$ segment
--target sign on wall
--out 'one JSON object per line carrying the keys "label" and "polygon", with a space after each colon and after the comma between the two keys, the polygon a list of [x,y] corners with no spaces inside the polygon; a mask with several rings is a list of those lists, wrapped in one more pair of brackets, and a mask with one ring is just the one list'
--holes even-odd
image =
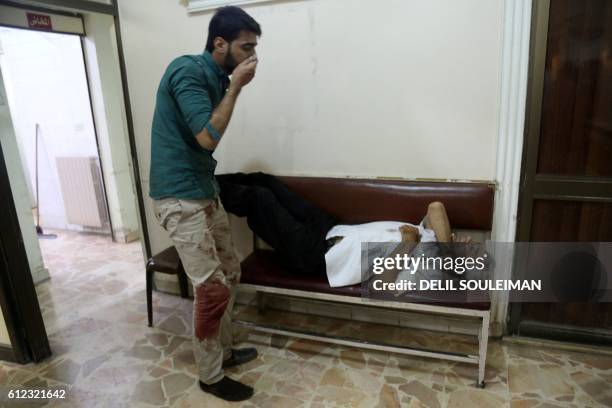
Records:
{"label": "sign on wall", "polygon": [[52,27],[51,16],[47,14],[42,14],[26,12],[27,19],[28,23],[28,27],[33,28],[47,30],[51,31]]}
{"label": "sign on wall", "polygon": [[4,26],[61,33],[83,35],[85,34],[83,21],[80,15],[73,15],[51,12],[50,13],[30,10],[19,7],[8,6],[0,4],[0,26]]}

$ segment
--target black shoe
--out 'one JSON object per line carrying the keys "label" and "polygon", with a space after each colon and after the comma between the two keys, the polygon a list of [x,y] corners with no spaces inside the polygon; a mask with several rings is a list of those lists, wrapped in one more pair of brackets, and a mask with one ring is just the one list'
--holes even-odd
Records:
{"label": "black shoe", "polygon": [[227,368],[235,366],[249,362],[257,358],[258,354],[256,348],[244,348],[242,349],[232,349],[232,353],[231,357],[223,362],[222,365],[223,368]]}
{"label": "black shoe", "polygon": [[253,394],[253,388],[225,376],[218,382],[208,385],[204,384],[200,380],[199,384],[202,391],[209,393],[217,397],[227,401],[243,401],[249,399]]}

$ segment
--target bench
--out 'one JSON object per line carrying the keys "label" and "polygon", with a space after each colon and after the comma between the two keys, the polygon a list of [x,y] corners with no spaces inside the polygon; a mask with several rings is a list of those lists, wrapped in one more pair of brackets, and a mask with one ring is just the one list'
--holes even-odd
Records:
{"label": "bench", "polygon": [[[493,218],[494,185],[486,183],[405,181],[398,180],[325,178],[307,177],[279,177],[289,188],[316,206],[337,218],[343,224],[353,224],[380,221],[404,221],[417,224],[421,221],[430,202],[439,201],[444,203],[453,229],[490,232]],[[326,277],[293,276],[280,266],[273,251],[260,248],[256,238],[254,251],[243,260],[240,290],[255,292],[258,303],[263,308],[266,294],[270,294],[309,299],[406,311],[473,318],[479,320],[478,340],[479,350],[477,355],[393,346],[382,343],[373,343],[321,334],[305,333],[297,329],[281,329],[245,321],[234,320],[235,324],[266,333],[295,337],[337,344],[417,356],[437,358],[478,365],[477,385],[484,388],[484,380],[490,313],[490,302],[458,304],[385,301],[362,298],[362,285],[334,288],[330,287]]]}

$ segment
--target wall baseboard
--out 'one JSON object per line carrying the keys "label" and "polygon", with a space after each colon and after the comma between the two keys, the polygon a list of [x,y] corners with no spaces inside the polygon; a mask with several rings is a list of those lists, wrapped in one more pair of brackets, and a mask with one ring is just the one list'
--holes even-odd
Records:
{"label": "wall baseboard", "polygon": [[511,344],[515,344],[527,347],[537,347],[583,353],[592,353],[612,356],[612,348],[608,346],[580,343],[570,340],[561,341],[557,340],[544,339],[539,336],[538,338],[515,335],[505,336],[503,340],[506,343]]}
{"label": "wall baseboard", "polygon": [[121,228],[118,228],[113,231],[114,233],[115,241],[119,243],[128,243],[133,242],[140,239],[140,233],[139,231],[129,230],[125,230]]}
{"label": "wall baseboard", "polygon": [[46,281],[50,279],[50,275],[48,269],[43,265],[39,265],[36,269],[32,271],[32,278],[35,286],[36,285]]}
{"label": "wall baseboard", "polygon": [[522,320],[519,325],[519,335],[523,336],[553,340],[564,342],[582,343],[590,345],[608,346],[612,346],[612,330],[606,329],[573,326],[551,323],[529,320]]}

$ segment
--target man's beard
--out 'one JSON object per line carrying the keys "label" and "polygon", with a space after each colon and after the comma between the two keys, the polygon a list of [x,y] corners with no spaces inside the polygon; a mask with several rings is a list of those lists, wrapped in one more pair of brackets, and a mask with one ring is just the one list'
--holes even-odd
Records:
{"label": "man's beard", "polygon": [[224,64],[225,66],[226,71],[230,74],[234,71],[238,64],[231,51],[230,49],[226,56]]}

